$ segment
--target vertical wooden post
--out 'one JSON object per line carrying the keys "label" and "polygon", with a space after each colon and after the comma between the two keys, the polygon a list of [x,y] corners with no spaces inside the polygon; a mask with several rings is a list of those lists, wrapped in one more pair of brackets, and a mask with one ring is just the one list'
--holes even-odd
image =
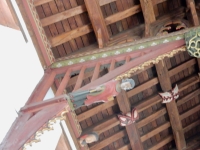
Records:
{"label": "vertical wooden post", "polygon": [[[141,141],[140,136],[138,132],[138,130],[134,122],[133,124],[131,124],[127,126],[126,125],[126,129],[130,142],[131,146],[133,150],[143,150],[143,146]],[[128,113],[126,112],[131,112],[131,106],[127,95],[125,91],[122,91],[117,97],[117,101],[120,109],[123,114]]]}
{"label": "vertical wooden post", "polygon": [[[175,100],[171,102],[166,104],[166,105],[168,112],[171,124],[173,131],[175,142],[178,150],[184,150],[182,149],[186,148],[186,143],[182,126],[179,114]],[[171,83],[168,70],[164,61],[163,60],[154,66],[156,66],[156,68],[157,72],[161,87],[164,92],[168,91],[172,89]]]}
{"label": "vertical wooden post", "polygon": [[[103,45],[104,47],[105,45],[109,40],[109,36],[105,22],[101,10],[98,0],[85,0],[85,4],[88,12],[88,14],[90,18],[94,31],[97,38],[98,43],[101,49]],[[101,32],[101,35],[98,33]]]}
{"label": "vertical wooden post", "polygon": [[199,24],[199,20],[197,14],[194,0],[187,0],[187,5],[189,9],[190,7],[192,19],[194,24],[194,26],[198,26]]}
{"label": "vertical wooden post", "polygon": [[156,22],[155,14],[153,8],[152,0],[140,0],[140,2],[142,9],[143,14],[145,21],[145,37],[151,36],[150,35],[150,24],[154,22],[155,20]]}

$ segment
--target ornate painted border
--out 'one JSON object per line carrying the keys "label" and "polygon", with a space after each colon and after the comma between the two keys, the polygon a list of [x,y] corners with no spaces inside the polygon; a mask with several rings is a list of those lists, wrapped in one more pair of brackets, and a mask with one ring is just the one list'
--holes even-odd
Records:
{"label": "ornate painted border", "polygon": [[131,69],[125,73],[116,77],[115,80],[120,80],[124,78],[128,78],[132,76],[130,75],[134,73],[137,71],[142,70],[146,67],[152,64],[156,64],[160,61],[167,57],[168,58],[172,57],[178,53],[184,51],[186,51],[186,47],[184,46],[182,47],[181,47],[172,51],[159,56],[156,58],[150,60],[143,63],[138,66],[135,67]]}
{"label": "ornate painted border", "polygon": [[53,118],[46,123],[46,125],[45,125],[38,130],[23,146],[23,147],[20,148],[20,150],[26,150],[27,148],[27,146],[32,146],[32,144],[36,143],[41,142],[40,138],[42,135],[43,133],[44,135],[44,131],[49,131],[54,130],[53,126],[56,122],[57,120],[60,121],[65,119],[64,115],[69,112],[67,108],[66,110],[64,110],[58,115],[56,116],[58,117]]}
{"label": "ornate painted border", "polygon": [[42,42],[44,46],[49,59],[51,64],[55,62],[55,59],[51,49],[51,45],[47,38],[47,37],[41,23],[38,15],[33,2],[35,1],[33,0],[24,0],[26,1],[28,5],[33,18],[35,23],[40,36],[42,40]]}
{"label": "ornate painted border", "polygon": [[[118,55],[125,53],[129,53],[133,52],[137,50],[141,50],[149,47],[159,45],[165,43],[172,42],[172,41],[184,39],[184,35],[182,34],[178,35],[165,38],[159,39],[154,40],[145,42],[144,43],[140,43],[133,45],[133,43],[130,45],[123,47],[120,48],[116,46],[115,47],[111,47],[112,49],[113,50],[108,50],[108,48],[106,49],[91,53],[82,54],[75,58],[70,58],[72,59],[58,61],[51,65],[51,68],[58,68],[66,66],[70,66],[71,65],[85,62],[94,60],[98,60],[99,59],[108,57]],[[143,41],[142,39],[140,42]]]}

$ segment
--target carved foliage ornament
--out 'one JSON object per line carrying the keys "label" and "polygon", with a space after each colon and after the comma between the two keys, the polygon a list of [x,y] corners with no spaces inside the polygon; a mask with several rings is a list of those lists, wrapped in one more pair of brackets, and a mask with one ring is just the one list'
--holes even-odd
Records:
{"label": "carved foliage ornament", "polygon": [[191,56],[195,57],[200,58],[200,29],[193,29],[186,33],[185,34],[186,48],[190,56]]}
{"label": "carved foliage ornament", "polygon": [[163,99],[162,103],[170,103],[170,102],[179,98],[179,90],[177,84],[174,88],[173,90],[172,88],[172,90],[168,92],[160,93],[159,94],[162,98]]}

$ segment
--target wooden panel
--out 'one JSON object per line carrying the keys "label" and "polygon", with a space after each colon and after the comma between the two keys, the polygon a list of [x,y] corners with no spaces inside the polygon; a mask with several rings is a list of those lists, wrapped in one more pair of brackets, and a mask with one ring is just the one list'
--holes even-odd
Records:
{"label": "wooden panel", "polygon": [[99,5],[102,6],[110,3],[113,2],[118,1],[116,0],[99,0]]}
{"label": "wooden panel", "polygon": [[[182,127],[181,121],[179,115],[178,108],[177,110],[176,102],[174,101],[171,102],[166,104],[168,112],[170,119],[171,124],[173,131],[173,132],[175,139],[176,145],[178,150],[181,150],[185,148],[186,147],[186,143]],[[156,69],[160,83],[161,87],[164,92],[172,89],[171,83],[168,71],[166,65],[164,61],[160,61],[159,63],[155,65],[156,67]]]}
{"label": "wooden panel", "polygon": [[168,122],[158,127],[152,131],[146,134],[141,137],[141,141],[143,142],[148,139],[162,131],[165,130],[170,127],[170,123]]}
{"label": "wooden panel", "polygon": [[200,105],[197,105],[197,106],[191,109],[183,114],[180,115],[180,119],[182,120],[189,116],[190,116],[200,110]]}
{"label": "wooden panel", "polygon": [[13,17],[9,7],[8,6],[7,2],[5,1],[7,0],[1,0],[0,3],[0,25],[1,25],[15,29],[19,30],[19,27],[16,23]]}
{"label": "wooden panel", "polygon": [[111,143],[118,140],[119,139],[125,136],[126,135],[126,131],[124,130],[121,131],[113,135],[108,138],[106,138],[106,139],[102,141],[97,144],[93,145],[95,146],[90,147],[90,150],[98,150],[103,148],[104,147],[105,147]]}
{"label": "wooden panel", "polygon": [[85,4],[91,21],[95,34],[98,40],[98,30],[100,30],[102,34],[102,39],[103,45],[108,42],[109,38],[109,35],[105,24],[101,10],[99,5],[97,1],[95,0],[85,0]]}
{"label": "wooden panel", "polygon": [[65,19],[69,18],[82,13],[86,11],[86,9],[85,5],[80,5],[82,6],[78,6],[74,8],[72,8],[63,12],[53,15],[43,19],[41,19],[41,22],[43,27],[54,23],[57,22],[58,22]]}
{"label": "wooden panel", "polygon": [[92,30],[92,26],[90,25],[85,25],[83,26],[73,30],[59,35],[55,37],[49,39],[49,40],[51,44],[51,46],[53,46],[54,47],[69,41],[73,39],[81,36],[91,32]]}
{"label": "wooden panel", "polygon": [[158,3],[162,3],[168,0],[152,0],[152,4],[155,5],[160,4]]}
{"label": "wooden panel", "polygon": [[133,15],[141,11],[141,7],[140,5],[137,5],[133,6],[133,7],[126,10],[122,12],[119,12],[106,18],[105,19],[106,26],[107,25],[108,25],[123,19]]}
{"label": "wooden panel", "polygon": [[34,6],[38,6],[52,1],[54,0],[34,0],[33,4],[34,2]]}
{"label": "wooden panel", "polygon": [[[126,129],[129,139],[132,149],[143,150],[143,148],[140,138],[140,134],[139,136],[138,130],[134,122],[133,124],[131,124],[127,126],[126,125]],[[122,91],[117,97],[117,101],[121,112],[123,113],[121,114],[126,114],[127,112],[131,112],[132,110],[131,111],[131,106],[127,95],[125,91]]]}
{"label": "wooden panel", "polygon": [[150,150],[156,150],[160,148],[173,140],[173,136],[169,136],[167,137],[157,144],[149,149]]}
{"label": "wooden panel", "polygon": [[187,4],[190,9],[191,13],[192,19],[194,26],[198,26],[199,24],[199,20],[197,14],[195,5],[195,1],[193,0],[187,0]]}

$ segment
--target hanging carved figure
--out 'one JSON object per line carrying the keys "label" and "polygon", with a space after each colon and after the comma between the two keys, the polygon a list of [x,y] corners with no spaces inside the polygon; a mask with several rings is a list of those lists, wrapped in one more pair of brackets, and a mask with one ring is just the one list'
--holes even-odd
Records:
{"label": "hanging carved figure", "polygon": [[138,112],[136,108],[132,109],[132,112],[129,112],[124,115],[118,115],[119,121],[120,119],[120,124],[121,126],[125,126],[129,125],[133,123],[138,119],[139,119],[139,117]]}
{"label": "hanging carved figure", "polygon": [[162,103],[169,103],[174,100],[178,99],[179,95],[179,90],[177,84],[174,88],[173,90],[172,88],[172,90],[168,92],[160,93],[159,94],[162,98],[163,99]]}
{"label": "hanging carved figure", "polygon": [[185,37],[186,45],[187,50],[190,56],[200,58],[200,29],[195,29],[191,30],[189,32],[185,33]]}
{"label": "hanging carved figure", "polygon": [[87,145],[87,144],[95,142],[99,140],[99,136],[98,133],[94,132],[90,132],[92,133],[86,134],[84,135],[79,138],[79,142],[82,148],[83,147]]}
{"label": "hanging carved figure", "polygon": [[135,87],[135,83],[133,79],[124,79],[121,84],[120,81],[114,80],[112,80],[101,85],[90,89],[89,90],[73,92],[68,94],[73,105],[75,109],[76,109],[84,105],[90,105],[94,103],[101,102],[107,102],[111,100],[114,100],[114,97],[118,95],[121,91],[122,89],[125,90],[129,90]]}

